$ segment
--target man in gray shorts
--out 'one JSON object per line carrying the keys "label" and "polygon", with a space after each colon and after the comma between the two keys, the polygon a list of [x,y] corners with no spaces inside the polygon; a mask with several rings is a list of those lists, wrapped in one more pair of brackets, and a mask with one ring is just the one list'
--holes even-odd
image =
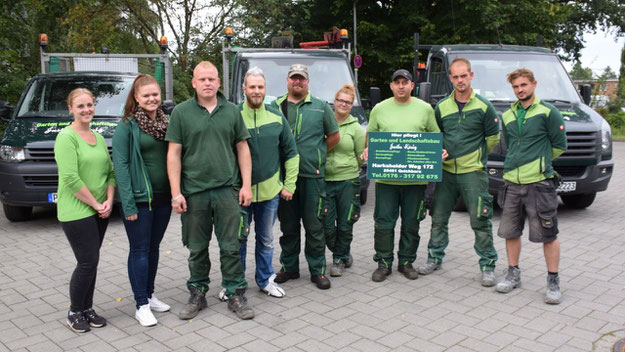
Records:
{"label": "man in gray shorts", "polygon": [[504,280],[496,285],[496,292],[507,293],[521,286],[519,259],[521,248],[521,237],[526,216],[529,223],[529,238],[531,242],[542,243],[548,271],[545,302],[549,304],[559,304],[563,298],[560,291],[558,271],[560,252],[556,214],[558,205],[555,176],[551,161],[566,151],[566,136],[563,118],[558,110],[553,106],[540,100],[534,93],[537,84],[532,71],[522,68],[508,74],[508,79],[518,100],[502,116],[502,130],[508,150],[504,164],[504,186],[499,192],[498,202],[503,209],[498,236],[506,239],[506,249],[509,266]]}

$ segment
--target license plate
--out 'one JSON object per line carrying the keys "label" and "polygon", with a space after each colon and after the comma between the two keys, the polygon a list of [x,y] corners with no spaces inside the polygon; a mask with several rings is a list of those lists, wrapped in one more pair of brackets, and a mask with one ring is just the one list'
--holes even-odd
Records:
{"label": "license plate", "polygon": [[562,193],[571,192],[576,190],[576,182],[562,182],[558,188],[556,189],[557,193]]}
{"label": "license plate", "polygon": [[56,192],[54,193],[48,193],[48,202],[51,203],[57,203],[58,196]]}

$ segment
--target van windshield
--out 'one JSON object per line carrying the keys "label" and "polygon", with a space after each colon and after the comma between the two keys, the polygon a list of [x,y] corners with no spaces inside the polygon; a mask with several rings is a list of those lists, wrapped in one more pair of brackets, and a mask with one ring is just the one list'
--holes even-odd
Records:
{"label": "van windshield", "polygon": [[489,53],[467,53],[450,55],[450,60],[460,56],[464,57],[470,60],[474,77],[471,84],[478,94],[492,101],[517,101],[510,84],[507,80],[507,74],[519,68],[527,68],[533,71],[537,83],[536,94],[542,100],[551,100],[574,103],[580,102],[580,98],[563,66],[555,55],[544,55],[519,52],[515,53],[503,53],[491,52]]}
{"label": "van windshield", "polygon": [[[309,90],[311,94],[332,104],[336,93],[344,84],[354,84],[349,68],[344,59],[338,58],[335,59],[331,58],[311,57],[293,60],[293,58],[284,59],[276,58],[249,58],[244,64],[243,70],[238,83],[239,87],[243,85],[243,81],[245,73],[249,68],[256,66],[260,67],[263,71],[266,79],[266,95],[265,102],[270,102],[283,95],[286,94],[286,78],[290,66],[295,63],[300,63],[307,66],[309,74]],[[244,101],[244,95],[241,90],[239,96],[235,97],[237,103]],[[354,103],[354,106],[360,106],[357,98]]]}
{"label": "van windshield", "polygon": [[95,97],[95,117],[118,117],[122,115],[125,102],[133,81],[133,77],[95,77],[75,76],[73,77],[43,77],[35,81],[29,88],[19,109],[17,118],[34,117],[69,117],[67,98],[70,92],[76,88],[85,88],[91,91]]}

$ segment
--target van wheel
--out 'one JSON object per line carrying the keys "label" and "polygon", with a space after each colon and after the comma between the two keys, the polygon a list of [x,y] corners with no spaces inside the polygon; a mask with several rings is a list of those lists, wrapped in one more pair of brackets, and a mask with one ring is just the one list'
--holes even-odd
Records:
{"label": "van wheel", "polygon": [[596,196],[596,192],[588,194],[568,195],[562,195],[560,196],[565,205],[572,208],[579,209],[583,209],[589,207],[594,201]]}
{"label": "van wheel", "polygon": [[362,189],[360,193],[360,201],[361,205],[364,205],[366,203],[367,199],[367,189]]}
{"label": "van wheel", "polygon": [[11,205],[3,204],[3,208],[5,216],[9,221],[13,222],[17,222],[29,220],[31,216],[32,212],[32,207],[13,206]]}

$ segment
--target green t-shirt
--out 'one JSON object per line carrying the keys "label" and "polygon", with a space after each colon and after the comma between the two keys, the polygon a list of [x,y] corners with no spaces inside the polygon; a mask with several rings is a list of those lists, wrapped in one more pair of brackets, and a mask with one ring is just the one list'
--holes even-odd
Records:
{"label": "green t-shirt", "polygon": [[139,137],[139,141],[141,153],[149,178],[154,193],[164,193],[168,194],[170,191],[170,187],[167,172],[167,160],[168,142],[154,139],[153,137],[140,130]]}
{"label": "green t-shirt", "polygon": [[59,221],[64,222],[79,220],[93,215],[97,213],[94,209],[73,195],[85,185],[97,201],[101,203],[107,199],[107,185],[115,186],[113,167],[104,138],[96,132],[92,131],[96,138],[96,143],[91,145],[81,138],[74,129],[69,126],[63,129],[57,136],[54,146],[55,159],[58,166],[58,175],[59,179],[57,205],[57,217]]}
{"label": "green t-shirt", "polygon": [[338,144],[328,153],[326,162],[325,181],[341,181],[353,179],[359,177],[359,169],[364,161],[360,158],[365,146],[365,134],[362,127],[356,118],[349,114],[346,120],[339,124],[340,140]]}
{"label": "green t-shirt", "polygon": [[[441,132],[436,122],[433,108],[427,103],[412,96],[409,104],[399,104],[395,102],[394,98],[387,99],[376,105],[371,111],[369,123],[367,127],[368,132],[380,131],[383,132]],[[427,184],[427,182],[421,181],[399,181],[377,180],[378,183],[394,185],[412,185]]]}
{"label": "green t-shirt", "polygon": [[[522,132],[523,124],[528,109],[525,108],[519,103],[516,110],[517,124],[518,126],[519,136]],[[530,104],[530,106],[528,108],[532,106]]]}
{"label": "green t-shirt", "polygon": [[194,97],[176,106],[171,116],[166,136],[167,141],[182,144],[182,162],[181,181],[182,193],[187,196],[199,192],[225,186],[240,186],[240,175],[236,153],[236,143],[251,138],[243,121],[239,108],[226,100],[222,94],[218,92],[218,104],[210,114]]}

